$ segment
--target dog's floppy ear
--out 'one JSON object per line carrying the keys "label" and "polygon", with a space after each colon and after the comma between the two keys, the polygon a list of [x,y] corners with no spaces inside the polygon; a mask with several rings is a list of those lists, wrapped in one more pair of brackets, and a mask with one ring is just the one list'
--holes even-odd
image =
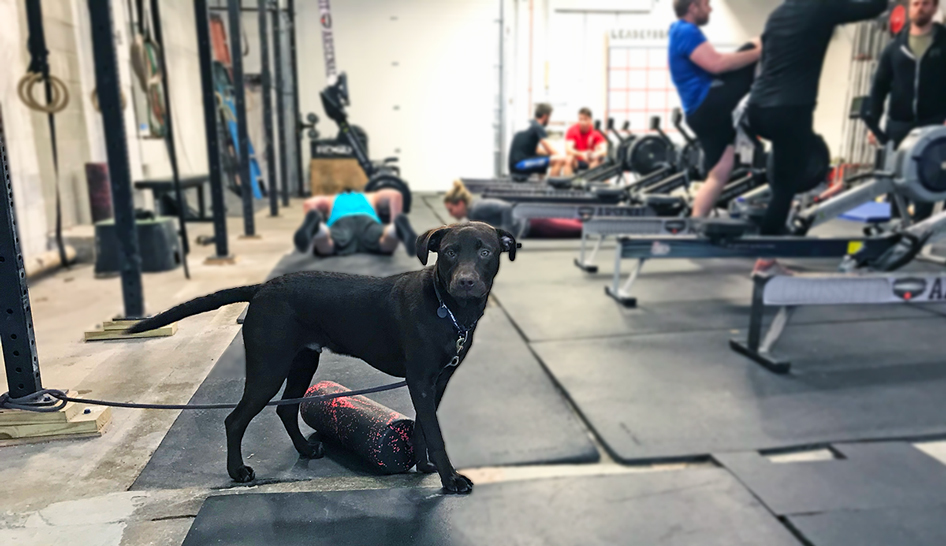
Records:
{"label": "dog's floppy ear", "polygon": [[516,252],[518,248],[521,248],[521,244],[517,243],[515,237],[509,232],[503,229],[495,228],[499,239],[502,252],[508,252],[510,261],[514,261],[516,256]]}
{"label": "dog's floppy ear", "polygon": [[429,230],[417,238],[416,245],[416,254],[421,263],[426,266],[428,262],[429,252],[439,252],[440,243],[443,237],[449,228],[447,226]]}

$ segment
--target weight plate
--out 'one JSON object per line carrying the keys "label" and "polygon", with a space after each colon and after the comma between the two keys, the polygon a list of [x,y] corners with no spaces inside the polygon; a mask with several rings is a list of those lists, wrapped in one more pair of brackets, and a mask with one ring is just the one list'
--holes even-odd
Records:
{"label": "weight plate", "polygon": [[899,34],[906,24],[906,9],[902,4],[896,6],[891,10],[889,18],[889,28],[891,35],[895,36]]}
{"label": "weight plate", "polygon": [[377,191],[383,189],[394,189],[401,193],[403,197],[403,210],[405,214],[411,212],[412,198],[412,194],[408,184],[398,177],[387,173],[379,173],[370,179],[366,185],[364,191],[369,192]]}

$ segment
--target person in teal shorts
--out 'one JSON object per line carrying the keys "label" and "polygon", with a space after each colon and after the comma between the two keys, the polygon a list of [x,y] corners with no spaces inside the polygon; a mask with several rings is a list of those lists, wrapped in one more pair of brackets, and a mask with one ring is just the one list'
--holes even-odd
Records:
{"label": "person in teal shorts", "polygon": [[[350,191],[334,195],[324,195],[314,196],[306,200],[303,205],[306,215],[302,225],[294,235],[295,248],[303,253],[313,253],[317,256],[348,255],[358,253],[391,255],[402,242],[409,255],[414,255],[417,236],[403,210],[403,195],[395,190],[383,189],[375,192],[358,192]],[[388,223],[382,222],[382,216],[387,219]]]}

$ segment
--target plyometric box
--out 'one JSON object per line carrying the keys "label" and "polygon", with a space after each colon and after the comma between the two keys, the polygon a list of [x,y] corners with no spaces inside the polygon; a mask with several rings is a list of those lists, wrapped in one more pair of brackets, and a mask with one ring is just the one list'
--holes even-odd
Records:
{"label": "plyometric box", "polygon": [[321,158],[310,160],[310,183],[312,195],[333,195],[346,190],[362,190],[367,182],[367,177],[355,159],[351,158]]}

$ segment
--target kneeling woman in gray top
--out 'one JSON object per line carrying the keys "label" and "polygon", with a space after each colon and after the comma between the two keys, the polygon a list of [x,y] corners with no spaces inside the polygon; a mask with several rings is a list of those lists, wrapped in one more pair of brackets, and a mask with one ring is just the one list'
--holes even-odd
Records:
{"label": "kneeling woman in gray top", "polygon": [[502,200],[490,198],[475,199],[461,181],[457,179],[444,197],[444,203],[449,214],[454,218],[461,221],[466,220],[483,222],[495,227],[507,230],[521,238],[579,238],[581,234],[581,221],[573,220],[549,219],[515,220],[512,215],[513,204]]}

